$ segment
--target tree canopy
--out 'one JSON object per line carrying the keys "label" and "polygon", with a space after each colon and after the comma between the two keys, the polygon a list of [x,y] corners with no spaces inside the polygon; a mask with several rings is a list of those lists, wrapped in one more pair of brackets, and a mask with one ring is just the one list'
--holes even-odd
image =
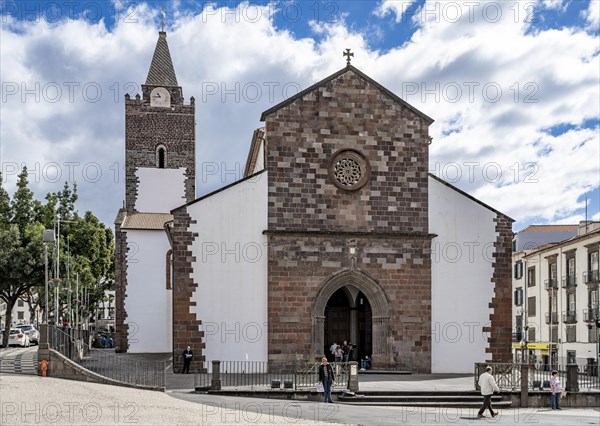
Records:
{"label": "tree canopy", "polygon": [[[4,345],[8,340],[8,334],[12,320],[11,315],[13,307],[19,298],[35,304],[43,310],[49,308],[44,305],[45,279],[44,244],[42,239],[43,229],[55,229],[57,243],[48,246],[49,264],[49,278],[60,277],[62,290],[67,294],[69,286],[72,297],[59,299],[63,319],[69,307],[81,309],[80,296],[75,293],[75,276],[79,276],[79,287],[87,292],[90,306],[84,307],[87,312],[93,311],[92,306],[102,300],[105,290],[114,287],[114,237],[111,229],[106,227],[90,210],[82,216],[76,211],[77,186],[66,183],[61,191],[47,194],[44,202],[35,199],[28,185],[27,169],[23,168],[18,176],[17,187],[12,199],[6,191],[0,173],[0,298],[6,302],[5,332]],[[53,292],[49,292],[50,307],[54,305]]]}

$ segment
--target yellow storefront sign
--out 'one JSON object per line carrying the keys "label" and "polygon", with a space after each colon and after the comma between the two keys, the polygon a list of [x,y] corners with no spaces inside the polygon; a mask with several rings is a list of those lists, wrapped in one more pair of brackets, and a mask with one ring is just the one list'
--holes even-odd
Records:
{"label": "yellow storefront sign", "polygon": [[[554,349],[556,349],[556,343],[541,343],[529,342],[531,343],[527,343],[527,349],[532,350],[540,350],[548,352],[550,346]],[[521,345],[517,342],[518,343],[513,343],[512,348],[515,349],[521,349]]]}

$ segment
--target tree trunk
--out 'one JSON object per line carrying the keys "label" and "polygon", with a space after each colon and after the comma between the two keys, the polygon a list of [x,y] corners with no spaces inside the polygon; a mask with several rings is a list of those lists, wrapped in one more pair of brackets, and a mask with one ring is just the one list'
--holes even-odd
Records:
{"label": "tree trunk", "polygon": [[2,347],[8,347],[8,342],[12,320],[12,312],[13,308],[17,301],[18,297],[12,297],[6,301],[7,305],[6,311],[4,328],[3,341]]}

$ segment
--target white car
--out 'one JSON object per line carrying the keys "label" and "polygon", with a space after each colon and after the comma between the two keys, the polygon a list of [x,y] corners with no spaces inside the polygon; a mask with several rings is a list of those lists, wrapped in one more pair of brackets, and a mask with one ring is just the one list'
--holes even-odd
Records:
{"label": "white car", "polygon": [[24,332],[20,329],[16,328],[10,330],[9,340],[8,342],[8,346],[17,345],[23,347],[28,347],[30,343],[29,340],[29,336]]}
{"label": "white car", "polygon": [[39,332],[34,326],[30,325],[21,325],[17,327],[17,328],[21,329],[24,333],[28,335],[30,344],[39,344],[39,337],[40,333]]}

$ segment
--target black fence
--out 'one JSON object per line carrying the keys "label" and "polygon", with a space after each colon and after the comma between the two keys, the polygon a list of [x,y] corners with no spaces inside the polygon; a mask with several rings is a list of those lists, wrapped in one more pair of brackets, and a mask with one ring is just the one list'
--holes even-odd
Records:
{"label": "black fence", "polygon": [[[315,389],[318,378],[318,370],[320,363],[287,363],[283,364],[270,362],[234,361],[220,361],[219,366],[220,387],[239,388],[244,388],[252,390],[261,389],[286,389],[301,390]],[[339,390],[348,388],[351,363],[330,363],[333,369],[335,378],[333,389]],[[195,373],[194,378],[195,388],[210,388],[213,384],[213,379],[218,375],[213,375],[213,362],[204,362],[202,369],[206,372]]]}
{"label": "black fence", "polygon": [[152,388],[164,388],[166,381],[166,361],[151,361],[134,359],[126,354],[117,354],[110,350],[93,348],[89,345],[89,336],[85,333],[79,335],[78,331],[53,327],[48,327],[48,333],[49,347],[57,351],[82,367],[92,372],[111,379],[128,384]]}

